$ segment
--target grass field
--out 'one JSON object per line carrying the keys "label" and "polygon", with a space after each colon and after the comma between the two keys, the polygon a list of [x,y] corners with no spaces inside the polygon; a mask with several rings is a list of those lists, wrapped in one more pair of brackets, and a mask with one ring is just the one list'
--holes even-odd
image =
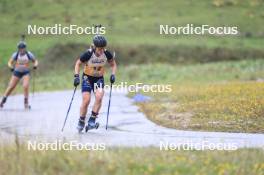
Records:
{"label": "grass field", "polygon": [[208,64],[183,66],[156,65],[142,66],[142,71],[136,67],[130,67],[126,69],[129,76],[129,80],[140,80],[146,84],[150,83],[167,84],[172,84],[172,93],[146,93],[153,97],[152,101],[147,103],[139,103],[142,112],[146,113],[150,120],[165,126],[179,129],[190,130],[222,131],[231,132],[253,132],[264,133],[263,123],[264,109],[264,90],[263,77],[264,65],[262,60],[252,60],[250,61],[212,63]]}
{"label": "grass field", "polygon": [[[142,1],[136,0],[129,4],[124,1],[90,1],[88,10],[86,5],[88,1],[82,0],[74,1],[48,0],[44,1],[38,0],[12,1],[2,0],[0,3],[1,24],[0,31],[1,38],[0,45],[0,55],[1,61],[0,65],[5,65],[7,60],[16,48],[16,44],[20,38],[19,34],[26,33],[28,23],[43,26],[51,26],[57,23],[64,25],[75,24],[82,26],[89,26],[100,23],[107,27],[107,36],[111,45],[117,46],[123,48],[142,45],[152,45],[156,47],[162,46],[165,48],[168,46],[184,46],[184,52],[188,52],[189,48],[198,47],[205,48],[226,48],[251,49],[262,50],[264,42],[263,37],[263,22],[264,14],[262,9],[264,4],[262,0],[249,0],[245,1],[239,0],[217,0],[195,1],[191,0],[183,1],[167,1],[160,4],[159,0],[149,1]],[[192,23],[196,25],[206,24],[216,26],[238,26],[241,34],[235,37],[225,36],[169,36],[159,35],[159,24],[167,24],[171,26],[180,26],[188,23]],[[79,36],[57,36],[45,35],[39,36],[29,35],[27,39],[29,50],[33,51],[44,63],[46,55],[47,49],[59,43],[82,43],[89,44],[92,37],[83,35]],[[155,48],[152,54],[157,54]],[[101,9],[99,13],[97,9]],[[57,58],[62,60],[65,58]]]}
{"label": "grass field", "polygon": [[[7,85],[11,74],[6,65],[12,53],[17,50],[16,45],[20,39],[20,35],[26,33],[28,24],[43,26],[53,26],[54,24],[88,26],[95,24],[101,24],[106,27],[106,35],[110,47],[117,52],[118,69],[116,85],[123,81],[132,84],[139,82],[146,84],[172,84],[172,93],[142,93],[153,98],[150,102],[137,104],[150,120],[164,126],[178,129],[192,130],[237,132],[264,133],[264,53],[263,49],[264,41],[264,11],[264,0],[170,0],[162,2],[158,0],[136,0],[129,2],[118,0],[78,0],[74,1],[66,0],[0,0],[0,6],[0,90],[2,94]],[[264,149],[241,149],[234,151],[161,151],[157,148],[110,148],[103,152],[91,151],[28,151],[25,145],[17,143],[12,145],[0,144],[0,174],[18,174],[22,175],[35,174],[122,174],[135,175],[142,174],[146,175],[171,174],[213,174],[224,175],[229,174],[262,175],[264,171]],[[40,64],[39,69],[31,76],[35,78],[35,90],[39,92],[46,91],[73,89],[73,68],[76,57],[91,44],[92,35],[26,35],[27,48],[38,57]],[[193,35],[189,36],[159,35],[159,24],[166,24],[172,26],[185,26],[187,23],[197,25],[207,24],[213,26],[237,26],[240,34],[236,36],[201,36]],[[21,85],[13,93],[22,93]],[[109,74],[105,74],[105,79],[108,84]],[[129,93],[130,98],[135,94]]]}
{"label": "grass field", "polygon": [[[149,64],[138,65],[132,64],[127,66],[119,65],[117,73],[117,84],[124,82],[128,82],[129,84],[133,84],[138,82],[143,83],[161,83],[165,84],[167,83],[181,85],[195,84],[222,83],[232,81],[257,81],[263,79],[264,69],[264,60],[260,59],[252,60],[233,61],[202,64],[180,65],[161,64],[157,63]],[[50,70],[45,72],[36,72],[35,76],[36,86],[36,91],[48,91],[55,90],[72,89],[73,73],[73,69],[74,61],[73,64],[67,69]],[[7,72],[5,77],[2,77],[2,83],[0,84],[0,88],[4,89],[7,84],[11,74],[10,72]],[[106,76],[105,74],[106,83],[109,83],[109,69],[107,65]],[[17,92],[21,92],[19,89]]]}
{"label": "grass field", "polygon": [[[264,86],[263,82],[264,68],[264,62],[262,59],[252,60],[224,62],[203,64],[187,65],[174,65],[162,64],[138,65],[120,66],[118,71],[116,84],[123,82],[127,82],[130,84],[140,83],[149,84],[172,84],[172,93],[164,93],[146,94],[153,97],[153,102],[138,104],[143,112],[153,121],[168,127],[173,127],[178,129],[193,130],[226,131],[231,132],[254,132],[263,133],[264,100]],[[73,88],[72,82],[73,72],[71,69],[66,71],[50,71],[44,74],[35,74],[35,89],[38,91],[47,91],[69,89]],[[1,82],[1,89],[4,89],[8,80]],[[105,77],[107,85],[109,82],[109,73]],[[20,86],[16,92],[22,92]]]}
{"label": "grass field", "polygon": [[264,110],[263,106],[264,106],[264,83],[248,82],[230,82],[228,83],[224,83],[204,85],[174,85],[172,93],[165,97],[159,96],[154,99],[153,102],[139,104],[143,112],[146,113],[149,118],[155,122],[165,126],[179,129],[188,130],[216,131],[231,132],[241,132],[264,133],[263,122]]}
{"label": "grass field", "polygon": [[89,174],[120,174],[135,175],[142,174],[146,175],[171,174],[217,174],[221,175],[230,174],[230,175],[235,174],[245,175],[249,174],[254,175],[261,175],[264,170],[263,150],[259,149],[241,149],[234,151],[161,151],[157,148],[115,148],[107,149],[104,151],[30,151],[23,145],[11,146],[7,147],[2,145],[0,149],[0,174],[7,174],[11,175],[16,174],[24,175],[39,174]]}

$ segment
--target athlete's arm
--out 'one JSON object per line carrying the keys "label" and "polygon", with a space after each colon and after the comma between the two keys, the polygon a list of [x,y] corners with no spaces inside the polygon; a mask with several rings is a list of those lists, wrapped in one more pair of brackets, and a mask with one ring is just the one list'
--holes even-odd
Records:
{"label": "athlete's arm", "polygon": [[85,52],[82,54],[81,55],[77,60],[75,64],[75,75],[79,75],[80,71],[80,68],[83,63],[85,63],[90,59],[92,52],[88,51],[86,52]]}
{"label": "athlete's arm", "polygon": [[14,59],[12,58],[10,58],[8,62],[8,66],[10,69],[14,69]]}
{"label": "athlete's arm", "polygon": [[38,60],[37,60],[32,52],[28,51],[27,54],[29,58],[33,63],[33,68],[36,69],[37,69],[38,65]]}
{"label": "athlete's arm", "polygon": [[112,72],[112,73],[110,74],[115,75],[117,67],[117,65],[115,59],[112,59],[108,61],[110,65]]}
{"label": "athlete's arm", "polygon": [[107,58],[108,62],[110,65],[112,71],[111,75],[115,75],[117,67],[116,60],[115,62],[115,57],[112,53],[107,50],[104,51],[106,52],[104,52]]}
{"label": "athlete's arm", "polygon": [[78,58],[75,64],[75,68],[74,73],[75,71],[74,78],[74,83],[73,83],[76,88],[80,83],[80,76],[79,78],[80,67],[82,64],[81,60],[79,59]]}
{"label": "athlete's arm", "polygon": [[110,81],[112,85],[115,81],[115,75],[117,67],[115,59],[114,58],[108,61],[111,67],[112,71],[110,78]]}
{"label": "athlete's arm", "polygon": [[34,68],[37,68],[38,66],[38,61],[39,60],[36,59],[32,60],[32,61],[34,65]]}
{"label": "athlete's arm", "polygon": [[79,74],[77,75],[79,75],[80,71],[80,66],[81,68],[82,63],[80,59],[77,59],[76,63],[75,64],[75,75]]}

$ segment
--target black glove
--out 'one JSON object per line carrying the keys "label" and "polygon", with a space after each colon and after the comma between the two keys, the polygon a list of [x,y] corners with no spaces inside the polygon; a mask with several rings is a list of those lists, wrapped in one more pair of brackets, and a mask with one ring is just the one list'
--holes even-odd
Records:
{"label": "black glove", "polygon": [[37,68],[37,66],[34,66],[33,69],[36,70]]}
{"label": "black glove", "polygon": [[79,85],[80,83],[80,81],[79,74],[75,74],[74,77],[74,85],[75,87]]}
{"label": "black glove", "polygon": [[113,73],[110,77],[110,82],[113,84],[115,81],[115,75]]}
{"label": "black glove", "polygon": [[14,68],[10,68],[10,71],[13,72],[14,70]]}

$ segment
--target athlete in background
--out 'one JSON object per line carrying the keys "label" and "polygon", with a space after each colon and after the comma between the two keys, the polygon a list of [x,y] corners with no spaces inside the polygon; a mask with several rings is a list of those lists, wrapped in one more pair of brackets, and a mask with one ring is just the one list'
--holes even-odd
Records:
{"label": "athlete in background", "polygon": [[23,80],[24,98],[24,105],[25,109],[29,109],[30,107],[28,99],[29,95],[30,72],[29,66],[30,60],[34,64],[33,68],[37,70],[38,62],[35,57],[31,52],[26,50],[26,43],[22,41],[20,42],[19,42],[17,47],[18,51],[13,53],[8,63],[8,66],[12,72],[13,73],[8,86],[1,101],[0,106],[2,108],[6,102],[8,97],[12,92],[13,91],[20,80],[21,79]]}

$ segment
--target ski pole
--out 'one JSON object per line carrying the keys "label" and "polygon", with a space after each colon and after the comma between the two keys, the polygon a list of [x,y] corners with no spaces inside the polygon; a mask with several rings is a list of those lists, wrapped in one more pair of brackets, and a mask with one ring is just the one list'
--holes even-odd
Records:
{"label": "ski pole", "polygon": [[106,131],[108,129],[108,125],[109,113],[111,101],[112,85],[112,84],[111,82],[110,89],[109,101],[108,105],[107,116],[106,127]]}
{"label": "ski pole", "polygon": [[33,90],[32,94],[34,98],[35,88],[35,71],[34,68],[32,72],[34,73],[32,73],[33,85],[32,92]]}
{"label": "ski pole", "polygon": [[78,86],[75,86],[73,94],[71,100],[69,107],[67,111],[67,112],[64,122],[63,126],[61,131],[63,132],[65,126],[68,116],[70,110],[74,97],[77,87]]}
{"label": "ski pole", "polygon": [[21,41],[25,41],[25,36],[26,38],[25,34],[22,34],[21,37]]}

